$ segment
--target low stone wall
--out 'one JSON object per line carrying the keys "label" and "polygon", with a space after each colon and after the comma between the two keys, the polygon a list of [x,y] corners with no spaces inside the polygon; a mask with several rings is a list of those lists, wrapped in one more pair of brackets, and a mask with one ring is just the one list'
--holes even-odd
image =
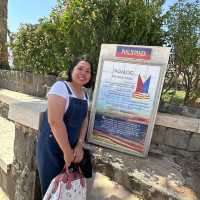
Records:
{"label": "low stone wall", "polygon": [[[196,200],[195,194],[185,187],[186,182],[183,177],[181,168],[174,163],[174,158],[178,154],[183,156],[181,157],[195,158],[199,157],[200,151],[200,120],[196,118],[185,117],[177,115],[173,115],[158,113],[157,116],[149,156],[147,159],[142,159],[124,154],[104,148],[98,147],[91,145],[88,147],[92,150],[95,160],[95,169],[105,174],[117,182],[121,184],[133,192],[140,192],[143,197],[150,200],[161,199],[184,199],[181,197],[187,194],[178,192],[172,181],[172,185],[168,185],[168,178],[171,182],[171,174],[178,174],[179,186],[181,183],[181,190],[187,191],[185,193],[192,195],[185,199]],[[7,118],[15,123],[15,138],[14,151],[15,159],[10,172],[10,176],[15,184],[12,183],[12,191],[7,191],[11,194],[12,200],[21,200],[30,199],[40,200],[40,195],[36,173],[35,152],[35,148],[37,132],[42,114],[46,107],[46,101],[36,98],[29,97],[19,94],[20,98],[17,97],[17,93],[0,90],[0,114]],[[158,189],[157,185],[161,180],[164,184]],[[146,170],[145,174],[137,170]],[[165,153],[171,153],[165,158]],[[157,170],[159,171],[158,175],[154,172]],[[199,165],[193,170],[196,171]],[[169,188],[169,195],[166,188]],[[196,179],[200,180],[198,175]],[[199,186],[197,186],[197,193],[198,191]],[[190,181],[186,186],[190,185]],[[183,173],[187,174],[184,170]]]}
{"label": "low stone wall", "polygon": [[188,131],[180,130],[172,128],[156,125],[154,129],[153,135],[151,143],[150,152],[165,153],[173,154],[177,154],[190,157],[191,155],[194,157],[200,153],[200,134]]}
{"label": "low stone wall", "polygon": [[15,129],[14,152],[14,161],[11,166],[7,172],[7,174],[0,168],[0,184],[9,197],[10,200],[41,200],[41,196],[38,178],[36,175],[36,166],[35,151],[37,131],[31,128],[22,125],[15,122]]}
{"label": "low stone wall", "polygon": [[154,151],[154,150],[172,154],[178,154],[186,156],[191,156],[192,153],[194,157],[195,156],[200,152],[200,119],[188,117],[177,115],[166,114],[162,113],[158,113],[156,120],[156,125],[154,128],[151,144],[151,150]]}
{"label": "low stone wall", "polygon": [[7,70],[0,70],[0,88],[2,88],[14,91],[20,92],[34,96],[41,97],[45,97],[46,94],[49,88],[56,80],[56,76],[46,75],[36,75],[32,73],[26,72],[17,71]]}
{"label": "low stone wall", "polygon": [[0,116],[1,116],[5,118],[7,118],[8,117],[9,105],[1,101],[0,102]]}
{"label": "low stone wall", "polygon": [[[59,78],[55,76],[49,75],[37,75],[32,73],[10,70],[0,70],[0,88],[2,88],[27,94],[39,97],[45,97],[47,92],[54,82]],[[184,116],[197,118],[200,119],[200,108],[195,108],[186,106],[169,104],[167,103],[160,103],[158,110],[160,112],[164,113],[175,114],[177,113]],[[88,90],[91,98],[92,95],[92,91]]]}
{"label": "low stone wall", "polygon": [[[12,177],[15,177],[15,183],[14,188],[12,187],[12,191],[15,187],[13,198],[13,200],[24,200],[28,199],[31,200],[35,200],[36,194],[37,196],[40,191],[36,190],[36,183],[38,183],[38,181],[36,181],[36,162],[35,155],[36,137],[37,135],[35,130],[17,123],[15,125],[15,138],[14,151],[15,159],[13,164],[11,170]],[[40,199],[39,197],[38,200]]]}
{"label": "low stone wall", "polygon": [[194,107],[185,106],[181,105],[171,104],[162,102],[161,104],[160,102],[159,108],[159,112],[173,114],[177,114],[178,112],[178,115],[185,116],[189,117],[196,118],[200,119],[200,108]]}

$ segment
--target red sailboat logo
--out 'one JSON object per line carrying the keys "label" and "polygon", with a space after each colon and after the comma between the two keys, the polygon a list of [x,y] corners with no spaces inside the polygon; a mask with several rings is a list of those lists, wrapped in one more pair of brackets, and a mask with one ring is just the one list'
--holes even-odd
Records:
{"label": "red sailboat logo", "polygon": [[150,82],[151,78],[151,76],[150,76],[143,82],[141,77],[139,73],[136,89],[134,93],[133,91],[133,98],[142,99],[149,99],[150,97],[148,93],[149,89]]}

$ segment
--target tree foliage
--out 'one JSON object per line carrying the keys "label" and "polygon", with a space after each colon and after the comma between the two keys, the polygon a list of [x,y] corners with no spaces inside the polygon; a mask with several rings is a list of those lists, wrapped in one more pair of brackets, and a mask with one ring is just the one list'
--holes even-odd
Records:
{"label": "tree foliage", "polygon": [[63,7],[64,11],[61,17],[62,25],[62,29],[65,35],[68,49],[72,55],[78,55],[82,53],[88,53],[97,65],[99,54],[101,43],[115,43],[139,45],[162,45],[163,41],[163,33],[161,29],[163,21],[161,14],[161,7],[164,3],[163,0],[146,1],[136,0],[132,1],[128,0],[89,0],[69,0],[65,1],[60,1],[60,7]]}
{"label": "tree foliage", "polygon": [[185,90],[185,104],[194,104],[197,98],[200,98],[200,35],[200,9],[199,0],[188,1],[186,0],[178,0],[164,16],[162,13],[163,0],[70,0],[57,0],[57,5],[48,18],[41,19],[37,25],[24,24],[14,36],[12,42],[12,46],[14,58],[14,64],[17,69],[42,73],[50,73],[57,74],[66,69],[73,57],[83,54],[88,54],[95,65],[97,67],[101,43],[113,43],[139,45],[161,46],[166,44],[172,47],[172,52],[166,77],[163,93],[171,94],[172,99],[177,90]]}
{"label": "tree foliage", "polygon": [[184,104],[194,104],[198,97],[200,99],[200,5],[199,1],[194,1],[180,0],[175,4],[173,5],[167,14],[167,19],[166,23],[167,27],[167,35],[166,39],[168,44],[172,47],[172,54],[169,65],[169,69],[167,75],[165,86],[166,91],[168,90],[175,91],[171,93],[173,97],[173,95],[177,89],[181,89],[185,91],[186,95],[185,94]]}
{"label": "tree foliage", "polygon": [[13,44],[14,62],[15,66],[19,69],[34,71],[41,73],[57,73],[65,68],[65,66],[69,64],[72,57],[82,54],[88,54],[93,62],[97,66],[101,43],[115,43],[139,45],[163,45],[163,32],[162,30],[163,18],[161,14],[161,8],[165,0],[150,0],[152,1],[132,0],[58,0],[57,6],[52,12],[48,19],[42,19],[38,25],[23,25],[15,35]]}
{"label": "tree foliage", "polygon": [[48,20],[42,19],[39,24],[35,25],[26,24],[21,26],[19,30],[14,36],[14,40],[12,46],[14,57],[14,64],[17,70],[32,71],[38,73],[51,73],[56,74],[64,68],[66,64],[65,43],[63,40],[63,33],[58,30],[56,24],[52,23]]}

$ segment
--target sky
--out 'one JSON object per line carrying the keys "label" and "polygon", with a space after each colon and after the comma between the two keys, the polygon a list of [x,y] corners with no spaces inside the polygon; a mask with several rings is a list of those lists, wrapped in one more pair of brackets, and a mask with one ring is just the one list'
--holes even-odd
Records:
{"label": "sky", "polygon": [[[41,17],[47,17],[51,11],[54,6],[55,8],[56,2],[56,0],[8,0],[8,27],[11,32],[16,32],[18,29],[21,23],[27,23],[36,24]],[[166,10],[177,1],[175,0],[166,0],[164,10]]]}
{"label": "sky", "polygon": [[56,4],[56,0],[8,0],[8,27],[11,32],[16,32],[18,29],[21,23],[27,23],[36,24],[40,18],[45,17],[47,17]]}

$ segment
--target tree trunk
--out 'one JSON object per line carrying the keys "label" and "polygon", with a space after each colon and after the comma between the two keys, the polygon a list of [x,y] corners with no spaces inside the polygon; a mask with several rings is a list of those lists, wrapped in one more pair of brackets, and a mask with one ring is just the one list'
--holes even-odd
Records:
{"label": "tree trunk", "polygon": [[7,69],[9,65],[8,64],[8,58],[7,41],[7,8],[8,0],[0,0],[0,68],[2,68]]}

